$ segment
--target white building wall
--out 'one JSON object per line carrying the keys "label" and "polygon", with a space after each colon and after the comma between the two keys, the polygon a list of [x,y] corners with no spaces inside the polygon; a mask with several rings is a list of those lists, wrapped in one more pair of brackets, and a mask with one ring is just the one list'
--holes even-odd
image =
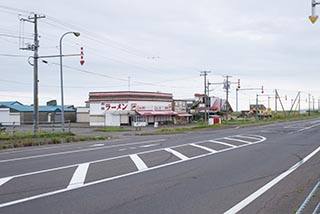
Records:
{"label": "white building wall", "polygon": [[86,107],[78,107],[77,110],[77,122],[82,123],[89,123],[90,119],[89,118],[89,114],[90,108]]}
{"label": "white building wall", "polygon": [[16,125],[20,125],[21,124],[20,121],[21,123],[20,118],[20,113],[10,113],[9,117],[10,115],[10,122],[13,126],[13,124]]}
{"label": "white building wall", "polygon": [[9,124],[11,123],[10,116],[10,109],[8,108],[0,108],[0,123],[3,125],[11,125],[13,124]]}
{"label": "white building wall", "polygon": [[[110,102],[102,101],[100,102],[90,102],[90,108],[89,112],[90,116],[89,118],[90,122],[90,126],[119,126],[122,124],[129,124],[129,115],[133,115],[136,114],[136,111],[172,111],[172,102],[164,102],[142,101],[134,101],[122,102],[118,101]],[[150,118],[148,118],[149,122],[154,122],[154,116],[150,116]]]}
{"label": "white building wall", "polygon": [[20,113],[10,113],[10,109],[8,108],[0,108],[0,123],[3,125],[10,125],[10,126],[14,124],[15,125],[20,125]]}

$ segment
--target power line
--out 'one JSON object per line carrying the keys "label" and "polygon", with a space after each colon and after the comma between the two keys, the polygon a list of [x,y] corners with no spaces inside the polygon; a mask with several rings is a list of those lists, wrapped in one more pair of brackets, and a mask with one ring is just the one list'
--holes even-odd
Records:
{"label": "power line", "polygon": [[29,37],[25,37],[17,35],[8,34],[0,33],[0,36],[8,37],[15,38],[20,38],[32,40],[34,38]]}
{"label": "power line", "polygon": [[5,10],[13,11],[21,13],[29,14],[33,12],[29,11],[28,11],[16,8],[6,6],[2,5],[0,5],[0,8],[7,9]]}
{"label": "power line", "polygon": [[27,55],[23,55],[9,54],[1,54],[0,52],[0,56],[7,57],[21,57],[25,58],[26,57],[30,57]]}

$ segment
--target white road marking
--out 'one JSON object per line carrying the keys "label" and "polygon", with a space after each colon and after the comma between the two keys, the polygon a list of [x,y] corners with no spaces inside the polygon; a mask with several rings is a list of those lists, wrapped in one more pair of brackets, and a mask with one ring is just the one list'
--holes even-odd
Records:
{"label": "white road marking", "polygon": [[131,147],[128,149],[136,149],[136,147]]}
{"label": "white road marking", "polygon": [[217,151],[207,147],[197,144],[192,143],[188,145],[190,145],[204,150],[208,151],[212,153],[216,153]]}
{"label": "white road marking", "polygon": [[147,166],[143,161],[137,154],[132,154],[134,155],[130,155],[130,157],[136,166],[139,171],[145,170],[149,168]]}
{"label": "white road marking", "polygon": [[261,140],[261,138],[253,137],[255,136],[241,135],[236,135],[235,137],[245,138],[255,140]]}
{"label": "white road marking", "polygon": [[72,188],[77,188],[83,185],[85,180],[86,176],[90,163],[83,163],[85,164],[80,164],[77,169],[76,169],[70,182],[67,188],[69,189]]}
{"label": "white road marking", "polygon": [[[78,167],[79,164],[83,164],[82,163],[79,163],[75,164],[59,167],[48,169],[36,171],[21,174],[13,175],[9,175],[13,178],[22,177],[31,175],[38,174],[55,171],[58,170],[70,168],[74,167]],[[84,162],[90,164],[102,162],[112,160],[128,157],[127,153],[126,155],[122,155],[114,157],[96,160],[94,161]],[[141,152],[137,153],[138,155],[152,152],[161,151],[165,149],[161,148],[157,148],[159,149],[155,149]],[[255,144],[260,143],[268,139],[262,136],[258,136],[261,137],[261,140],[253,143],[252,144]],[[229,148],[217,151],[217,153],[220,152],[229,151],[227,150],[233,149],[233,147],[231,148]],[[185,144],[170,147],[173,148],[189,145],[189,143]],[[209,141],[205,140],[203,141],[193,142],[196,144],[208,142]],[[245,144],[237,147],[234,147],[237,148],[244,147],[249,145],[251,144]],[[123,148],[123,151],[127,149],[125,148]]]}
{"label": "white road marking", "polygon": [[239,139],[230,137],[225,137],[224,139],[232,141],[235,141],[248,144],[251,144],[251,142]]}
{"label": "white road marking", "polygon": [[138,147],[145,148],[156,146],[160,144],[150,144],[148,145],[143,145]]}
{"label": "white road marking", "polygon": [[106,145],[104,144],[94,144],[89,147],[98,147]]}
{"label": "white road marking", "polygon": [[275,185],[297,169],[320,151],[320,147],[319,147],[311,153],[302,160],[298,162],[286,171],[281,174],[262,187],[234,206],[230,209],[223,213],[226,214],[234,214],[238,212],[248,205],[263,194],[264,193]]}
{"label": "white road marking", "polygon": [[[214,153],[208,153],[201,155],[189,158],[189,159],[184,160],[180,160],[173,162],[168,163],[161,165],[155,166],[142,171],[136,171],[129,173],[116,176],[99,180],[83,184],[83,185],[76,188],[69,188],[71,189],[66,188],[50,192],[37,195],[4,203],[0,204],[0,208],[6,207],[25,202],[37,199],[54,195],[70,191],[76,189],[90,186],[121,178],[126,177],[137,174],[147,171],[155,170],[161,168],[181,163],[187,161],[189,161],[213,155]],[[73,165],[71,165],[42,171],[23,174],[14,176],[15,177],[19,177],[29,175],[46,172],[77,166],[77,164]],[[266,140],[267,138],[260,136],[263,140],[250,144],[246,144],[238,146],[237,148],[245,147],[254,144],[260,143]],[[124,157],[128,157],[128,155],[122,155],[124,156],[120,156],[112,158],[101,160],[90,162],[88,163],[95,163],[119,158]],[[216,153],[222,153],[233,149],[234,148],[228,148],[226,149],[217,151]],[[164,149],[155,149],[155,150],[138,153],[139,154],[143,154],[149,152],[156,151],[160,151]],[[197,143],[206,142],[208,141],[200,141],[198,142],[194,142]]]}
{"label": "white road marking", "polygon": [[14,177],[4,177],[6,178],[1,178],[0,181],[0,186],[4,184],[13,178]]}
{"label": "white road marking", "polygon": [[182,160],[185,160],[190,159],[188,157],[182,154],[181,153],[170,148],[165,148],[164,150],[176,156]]}
{"label": "white road marking", "polygon": [[320,126],[320,122],[319,124],[317,124],[307,127],[301,129],[288,133],[289,135],[304,131],[315,127]]}
{"label": "white road marking", "polygon": [[238,147],[237,146],[227,143],[219,141],[213,140],[209,140],[209,142],[215,143],[227,146],[234,148]]}
{"label": "white road marking", "polygon": [[128,149],[125,148],[121,148],[123,149],[118,149],[118,151],[124,151]]}
{"label": "white road marking", "polygon": [[46,154],[31,156],[17,158],[0,160],[0,163],[2,163],[16,161],[31,159],[39,158],[44,157],[54,156],[67,154],[83,152],[88,151],[98,150],[103,149],[119,147],[126,146],[141,144],[143,144],[155,142],[161,142],[167,140],[165,139],[159,139],[157,140],[152,140],[139,142],[133,143],[120,144],[108,146],[99,147],[95,148],[90,148],[77,150],[61,152]]}

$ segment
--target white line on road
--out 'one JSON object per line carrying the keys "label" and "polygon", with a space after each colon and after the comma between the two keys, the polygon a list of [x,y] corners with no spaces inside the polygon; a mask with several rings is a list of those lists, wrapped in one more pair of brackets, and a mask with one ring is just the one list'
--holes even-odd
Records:
{"label": "white line on road", "polygon": [[1,178],[0,181],[0,186],[4,184],[13,178],[14,177],[4,177],[6,178]]}
{"label": "white line on road", "polygon": [[144,170],[148,168],[147,166],[143,161],[137,154],[132,154],[134,155],[130,155],[130,157],[136,166],[139,171]]}
{"label": "white line on road", "polygon": [[242,135],[236,135],[235,137],[245,138],[255,140],[261,140],[261,138],[256,137],[252,136]]}
{"label": "white line on road", "polygon": [[230,209],[223,213],[226,214],[234,214],[238,212],[248,205],[263,194],[264,193],[275,185],[297,169],[320,151],[320,147],[319,147],[311,153],[302,160],[297,163],[290,168],[286,171],[281,174],[274,179],[269,182],[255,192],[250,195],[246,198],[234,206]]}
{"label": "white line on road", "polygon": [[315,127],[320,126],[320,122],[319,124],[317,124],[307,127],[301,129],[288,133],[289,135],[304,131]]}
{"label": "white line on road", "polygon": [[159,145],[160,144],[148,144],[150,145],[146,145],[138,146],[142,148],[147,148]]}
{"label": "white line on road", "polygon": [[189,158],[179,152],[174,150],[170,148],[165,148],[164,150],[176,156],[182,160],[186,160],[189,159]]}
{"label": "white line on road", "polygon": [[83,163],[85,164],[80,164],[77,169],[76,169],[70,182],[67,188],[69,189],[72,188],[77,188],[83,185],[85,180],[88,169],[90,164],[88,163]]}
{"label": "white line on road", "polygon": [[[20,174],[13,175],[9,175],[13,178],[22,177],[31,175],[38,174],[55,171],[74,167],[78,167],[79,164],[83,164],[81,163],[76,163],[78,164],[73,164],[60,167],[36,171]],[[126,155],[122,155],[98,160],[86,162],[91,164],[96,163],[112,160],[128,157],[127,153]],[[251,144],[247,144],[241,145],[237,147],[233,147],[217,151],[217,153],[223,152],[235,148],[239,148],[254,144],[260,143],[268,139],[262,136],[258,136],[261,137],[261,140],[253,143]],[[137,153],[138,155],[153,152],[160,151],[166,149],[160,148],[156,149],[141,152]],[[171,147],[171,148],[175,148],[185,146],[190,144],[188,143],[186,144],[184,144]],[[209,141],[206,140],[202,141],[194,142],[194,144],[196,144],[208,142]],[[124,148],[123,147],[123,151],[128,149]],[[2,177],[5,178],[7,177]]]}
{"label": "white line on road", "polygon": [[[41,194],[13,201],[7,202],[0,204],[0,208],[6,207],[37,199],[54,195],[70,191],[76,189],[90,186],[122,178],[138,174],[144,172],[144,171],[135,171],[133,172],[116,176],[95,181],[83,184],[84,185],[77,187],[79,188],[74,188],[70,189],[66,188],[54,191]],[[180,160],[148,168],[145,171],[149,171],[159,169],[164,167],[169,166],[175,165],[186,161],[194,160],[205,157],[213,155],[215,153],[208,153],[201,155],[189,158],[189,159],[184,160]],[[35,172],[18,175],[14,176],[15,177],[19,177],[34,174],[52,171],[76,166],[78,165],[68,165],[70,166],[61,167],[53,169],[46,170]],[[245,147],[254,144],[260,143],[266,140],[267,138],[261,136],[262,140],[251,144],[246,144],[238,146],[237,148]],[[103,161],[115,159],[123,157],[127,157],[127,155],[123,155],[125,156],[120,156],[112,158],[90,162],[91,163],[95,163]],[[234,149],[232,148],[228,148],[226,149],[217,151],[217,153],[222,153]],[[152,151],[147,151],[145,152],[137,153],[139,154],[143,154]],[[160,151],[163,149],[154,149],[156,150],[151,150],[154,151]],[[195,142],[197,143],[206,142],[208,141],[198,141],[200,142]]]}
{"label": "white line on road", "polygon": [[210,142],[223,145],[234,148],[238,147],[237,146],[227,143],[219,141],[213,140],[209,140],[209,142]]}
{"label": "white line on road", "polygon": [[188,145],[190,145],[204,150],[208,151],[212,153],[216,153],[217,151],[207,147],[197,144],[192,143]]}
{"label": "white line on road", "polygon": [[118,151],[124,151],[128,149],[126,148],[121,148],[123,149],[118,149]]}
{"label": "white line on road", "polygon": [[120,147],[124,146],[150,143],[155,142],[161,142],[167,140],[165,139],[160,139],[156,140],[152,140],[139,142],[134,143],[116,144],[118,145],[105,146],[101,147],[84,149],[69,151],[46,154],[31,156],[17,158],[0,160],[0,163],[10,162],[15,161],[31,159],[45,157],[61,155],[75,153],[97,150],[111,148]]}
{"label": "white line on road", "polygon": [[230,137],[225,137],[224,139],[232,141],[235,141],[248,144],[251,144],[251,142],[239,139]]}
{"label": "white line on road", "polygon": [[89,147],[98,147],[106,145],[104,144],[94,144]]}

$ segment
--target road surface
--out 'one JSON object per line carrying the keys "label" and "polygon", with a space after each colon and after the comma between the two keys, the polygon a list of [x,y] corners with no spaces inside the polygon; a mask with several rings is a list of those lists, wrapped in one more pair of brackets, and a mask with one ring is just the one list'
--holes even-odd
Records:
{"label": "road surface", "polygon": [[[133,137],[108,141],[56,145],[0,151],[0,214],[33,214],[38,213],[55,214],[59,213],[74,214],[126,214],[176,214],[185,213],[207,214],[256,213],[294,213],[299,207],[313,187],[320,179],[320,119],[280,123],[263,126],[192,132],[180,134]],[[306,209],[313,210],[314,206]]]}

